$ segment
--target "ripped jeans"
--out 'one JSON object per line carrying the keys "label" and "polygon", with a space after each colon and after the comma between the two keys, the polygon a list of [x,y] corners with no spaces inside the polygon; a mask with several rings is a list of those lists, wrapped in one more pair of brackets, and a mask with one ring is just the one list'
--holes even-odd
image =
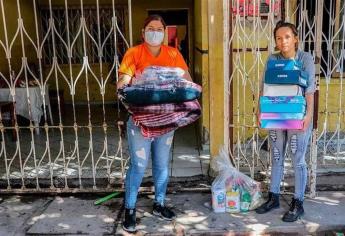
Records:
{"label": "ripped jeans", "polygon": [[281,180],[283,175],[284,167],[284,156],[286,148],[287,141],[288,141],[290,154],[293,164],[295,179],[295,189],[294,198],[303,201],[304,197],[305,190],[307,182],[307,167],[305,159],[305,155],[307,150],[308,144],[311,134],[312,128],[311,124],[307,131],[285,130],[269,130],[269,137],[271,149],[272,164],[271,183],[270,187],[270,191],[277,194],[280,192],[280,188]]}
{"label": "ripped jeans", "polygon": [[129,168],[126,173],[125,184],[125,207],[129,209],[135,208],[138,192],[140,186],[151,154],[152,154],[152,172],[155,190],[155,202],[164,205],[165,196],[169,177],[169,166],[171,145],[173,140],[174,131],[155,138],[145,138],[141,133],[140,127],[135,125],[131,116],[127,123],[127,135],[129,148],[130,160]]}

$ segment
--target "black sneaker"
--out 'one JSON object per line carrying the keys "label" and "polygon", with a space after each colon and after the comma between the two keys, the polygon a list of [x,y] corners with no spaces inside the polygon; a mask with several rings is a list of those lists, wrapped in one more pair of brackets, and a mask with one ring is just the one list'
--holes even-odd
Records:
{"label": "black sneaker", "polygon": [[123,222],[122,223],[122,228],[126,231],[132,233],[136,232],[136,210],[134,209],[127,209],[126,207],[125,212],[125,217]]}
{"label": "black sneaker", "polygon": [[289,211],[285,213],[282,219],[285,222],[294,222],[302,216],[304,215],[303,201],[301,201],[297,199],[293,198],[291,203]]}
{"label": "black sneaker", "polygon": [[279,194],[274,193],[270,192],[269,191],[269,196],[267,201],[255,210],[257,214],[263,214],[268,212],[274,209],[279,208],[280,205],[279,200]]}
{"label": "black sneaker", "polygon": [[175,219],[176,217],[175,213],[167,207],[163,205],[159,205],[161,204],[155,202],[153,206],[153,214],[157,216],[159,216],[164,219],[170,221]]}

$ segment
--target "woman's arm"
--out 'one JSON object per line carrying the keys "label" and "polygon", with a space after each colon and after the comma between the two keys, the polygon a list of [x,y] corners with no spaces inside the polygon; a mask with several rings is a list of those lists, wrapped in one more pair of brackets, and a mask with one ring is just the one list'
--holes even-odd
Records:
{"label": "woman's arm", "polygon": [[188,70],[185,70],[185,74],[182,76],[187,80],[193,82],[193,81],[190,74]]}
{"label": "woman's arm", "polygon": [[304,58],[303,56],[305,70],[308,74],[309,75],[308,86],[305,90],[305,96],[307,108],[306,114],[304,118],[303,132],[304,131],[306,131],[311,123],[312,123],[313,117],[314,100],[315,84],[315,69],[314,60],[311,54],[306,52]]}
{"label": "woman's arm", "polygon": [[132,77],[126,74],[120,74],[119,77],[117,84],[117,89],[119,89],[126,85],[130,83]]}
{"label": "woman's arm", "polygon": [[314,100],[314,94],[312,93],[307,93],[309,94],[305,94],[305,96],[307,108],[306,114],[304,118],[303,125],[303,131],[306,131],[311,124],[313,116]]}

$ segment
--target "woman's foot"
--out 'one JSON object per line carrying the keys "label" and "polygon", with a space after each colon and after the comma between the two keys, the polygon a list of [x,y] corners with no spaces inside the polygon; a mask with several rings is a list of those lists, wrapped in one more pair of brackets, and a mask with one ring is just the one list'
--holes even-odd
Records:
{"label": "woman's foot", "polygon": [[293,222],[300,218],[304,214],[303,201],[301,201],[297,199],[293,198],[291,203],[289,211],[285,213],[282,219],[285,222]]}
{"label": "woman's foot", "polygon": [[155,202],[153,205],[153,214],[157,216],[159,216],[164,219],[170,221],[176,218],[176,215],[172,210],[165,206]]}
{"label": "woman's foot", "polygon": [[136,209],[127,209],[126,207],[125,212],[125,217],[123,222],[122,223],[122,228],[126,231],[131,233],[136,232]]}
{"label": "woman's foot", "polygon": [[259,207],[256,209],[256,213],[261,214],[263,214],[268,212],[274,209],[279,208],[280,205],[279,200],[279,194],[274,193],[270,192],[269,191],[269,196],[267,201]]}

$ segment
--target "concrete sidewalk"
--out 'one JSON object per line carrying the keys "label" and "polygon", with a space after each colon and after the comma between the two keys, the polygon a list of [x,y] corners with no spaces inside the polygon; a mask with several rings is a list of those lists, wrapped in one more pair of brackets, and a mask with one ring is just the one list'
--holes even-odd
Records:
{"label": "concrete sidewalk", "polygon": [[[141,196],[138,202],[137,214],[139,230],[136,235],[263,235],[344,235],[345,229],[345,192],[320,192],[317,198],[305,200],[306,213],[302,220],[294,223],[285,223],[280,220],[286,210],[291,197],[284,194],[281,198],[281,208],[264,215],[258,215],[254,212],[234,214],[221,213],[215,214],[210,208],[210,193],[180,193],[167,195],[167,203],[173,208],[179,217],[173,222],[168,222],[151,215],[152,201],[152,195]],[[94,206],[93,202],[100,196],[90,197],[43,197],[32,195],[34,196],[2,196],[3,201],[0,205],[0,236],[23,235],[129,235],[121,230],[121,222],[123,211],[122,198],[113,199],[100,206]]]}

